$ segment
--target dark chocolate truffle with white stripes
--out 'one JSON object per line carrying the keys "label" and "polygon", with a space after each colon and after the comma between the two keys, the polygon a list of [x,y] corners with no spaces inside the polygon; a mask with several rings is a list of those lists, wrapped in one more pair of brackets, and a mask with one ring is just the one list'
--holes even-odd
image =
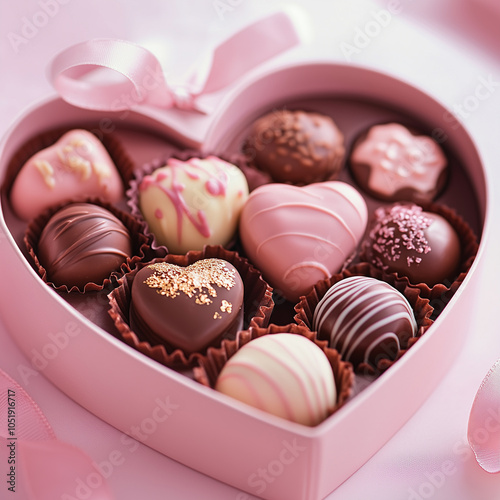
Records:
{"label": "dark chocolate truffle with white stripes", "polygon": [[416,335],[417,325],[411,305],[402,293],[387,283],[371,277],[361,276],[353,276],[339,281],[330,288],[316,307],[313,318],[313,329],[318,332],[318,338],[329,341],[329,346],[338,350],[344,360],[352,363],[355,369],[362,363],[370,364],[374,369],[382,359],[394,360],[401,349],[405,349],[410,338]]}

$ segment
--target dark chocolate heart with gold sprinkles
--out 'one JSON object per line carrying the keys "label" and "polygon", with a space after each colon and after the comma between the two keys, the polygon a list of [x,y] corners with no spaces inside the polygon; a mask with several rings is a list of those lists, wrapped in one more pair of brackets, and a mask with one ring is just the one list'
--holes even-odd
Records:
{"label": "dark chocolate heart with gold sprinkles", "polygon": [[133,281],[131,291],[130,319],[131,327],[139,337],[153,344],[163,344],[172,349],[179,348],[187,354],[200,351],[220,340],[223,336],[233,334],[242,327],[243,309],[243,285],[240,275],[233,265],[224,260],[212,258],[200,260],[186,267],[164,262],[159,262],[148,265],[138,271]]}

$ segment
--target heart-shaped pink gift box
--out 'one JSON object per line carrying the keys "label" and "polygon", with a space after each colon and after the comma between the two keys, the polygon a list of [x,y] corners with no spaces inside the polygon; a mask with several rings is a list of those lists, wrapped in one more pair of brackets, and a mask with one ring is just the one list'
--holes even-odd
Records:
{"label": "heart-shaped pink gift box", "polygon": [[46,130],[81,125],[103,132],[103,123],[128,137],[166,137],[167,143],[152,139],[148,146],[133,150],[138,162],[155,153],[162,154],[176,141],[186,148],[199,147],[203,152],[222,153],[235,150],[250,123],[262,113],[285,106],[319,107],[344,118],[344,126],[352,130],[364,127],[375,117],[407,116],[446,136],[446,148],[460,160],[475,196],[472,203],[481,242],[478,255],[459,289],[443,310],[428,332],[399,361],[322,424],[309,428],[274,417],[235,401],[149,359],[106,332],[42,282],[24,255],[20,240],[23,231],[9,211],[7,195],[3,192],[0,219],[0,288],[5,299],[0,304],[0,312],[15,341],[28,358],[53,384],[95,415],[178,462],[265,499],[318,500],[326,496],[367,461],[404,424],[429,395],[454,360],[468,330],[468,311],[474,304],[474,287],[479,286],[483,247],[488,232],[489,188],[478,151],[464,128],[457,122],[450,126],[446,109],[419,89],[386,75],[356,66],[317,62],[296,64],[267,71],[245,79],[226,96],[212,114],[200,115],[146,108],[134,111],[107,113],[78,108],[57,97],[44,100],[24,112],[3,139],[0,149],[0,173],[3,185],[9,160],[26,140]]}

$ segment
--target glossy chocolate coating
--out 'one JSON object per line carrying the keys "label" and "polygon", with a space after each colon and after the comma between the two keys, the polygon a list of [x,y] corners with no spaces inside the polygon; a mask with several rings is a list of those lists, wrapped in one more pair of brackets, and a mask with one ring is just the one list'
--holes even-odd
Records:
{"label": "glossy chocolate coating", "polygon": [[438,283],[453,279],[459,267],[461,256],[461,247],[459,238],[454,229],[446,219],[439,214],[423,211],[419,205],[405,205],[395,204],[390,206],[377,209],[367,237],[362,244],[362,252],[365,260],[390,273],[396,273],[401,276],[406,276],[412,284],[425,283],[431,287]]}
{"label": "glossy chocolate coating", "polygon": [[270,174],[274,181],[303,185],[335,178],[341,169],[345,153],[344,142],[344,136],[330,117],[318,113],[299,111],[284,111],[270,113],[262,117],[253,124],[247,141],[243,150],[258,168]]}
{"label": "glossy chocolate coating", "polygon": [[361,363],[367,363],[376,369],[380,360],[385,359],[394,360],[400,350],[407,347],[408,339],[416,335],[417,327],[412,308],[405,297],[389,284],[371,277],[354,276],[339,281],[331,287],[316,307],[313,318],[313,329],[318,332],[318,338],[329,341],[329,346],[338,350],[345,361],[351,362],[356,369]]}
{"label": "glossy chocolate coating", "polygon": [[82,289],[89,282],[100,284],[122,265],[132,253],[130,234],[122,222],[108,210],[100,206],[88,203],[75,203],[62,208],[51,217],[42,232],[39,240],[37,253],[40,263],[47,272],[47,279],[58,286],[65,285],[69,288],[76,286]]}
{"label": "glossy chocolate coating", "polygon": [[185,267],[163,262],[152,264],[141,269],[134,278],[131,290],[130,321],[132,329],[141,337],[146,339],[153,344],[165,344],[171,348],[179,348],[187,354],[199,351],[221,339],[222,335],[232,335],[242,327],[244,290],[241,278],[237,270],[230,263],[220,259],[204,259]]}

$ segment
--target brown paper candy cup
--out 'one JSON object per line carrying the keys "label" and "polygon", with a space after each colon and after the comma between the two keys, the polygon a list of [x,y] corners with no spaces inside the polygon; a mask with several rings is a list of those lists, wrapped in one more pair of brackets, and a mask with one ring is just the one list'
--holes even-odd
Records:
{"label": "brown paper candy cup", "polygon": [[[454,275],[442,283],[439,283],[431,287],[425,283],[412,283],[408,278],[397,273],[389,273],[411,285],[417,287],[420,291],[422,297],[429,299],[434,310],[433,316],[434,320],[440,313],[460,286],[473,263],[478,250],[478,241],[476,236],[473,231],[463,218],[452,209],[446,206],[435,203],[420,204],[424,211],[431,212],[438,214],[445,218],[455,230],[459,238],[461,247],[461,261],[459,267]],[[367,261],[366,252],[365,248],[366,244],[363,242],[361,246],[360,261]]]}
{"label": "brown paper candy cup", "polygon": [[367,263],[360,263],[350,267],[339,273],[317,283],[307,295],[302,297],[299,303],[295,307],[296,314],[294,318],[297,324],[313,331],[315,338],[317,334],[312,328],[314,311],[321,300],[330,288],[339,281],[352,276],[368,276],[386,282],[395,288],[407,299],[413,310],[417,326],[417,332],[415,337],[409,339],[407,347],[398,352],[395,360],[380,359],[375,370],[370,364],[362,363],[355,368],[356,373],[361,373],[371,375],[379,374],[385,371],[404,355],[428,329],[433,323],[431,317],[433,310],[428,299],[422,297],[419,288],[409,285],[407,281],[399,278],[393,274],[387,274]]}
{"label": "brown paper candy cup", "polygon": [[279,325],[271,324],[267,328],[251,327],[246,330],[239,331],[235,340],[224,340],[219,348],[209,348],[206,355],[199,359],[199,365],[193,369],[195,380],[208,387],[214,388],[218,377],[227,361],[242,347],[256,338],[266,335],[285,333],[290,333],[304,336],[320,347],[325,354],[332,368],[337,392],[337,400],[335,406],[329,410],[329,416],[345,404],[350,397],[354,381],[354,375],[351,364],[343,361],[337,351],[328,347],[326,341],[318,340],[313,332],[306,328],[297,324]]}
{"label": "brown paper candy cup", "polygon": [[96,291],[100,291],[110,286],[113,279],[115,280],[126,272],[136,267],[137,263],[144,260],[149,247],[149,243],[147,237],[142,233],[140,224],[130,215],[118,209],[111,204],[103,202],[97,198],[92,198],[78,202],[84,202],[93,204],[106,209],[118,218],[124,225],[130,234],[132,246],[132,255],[117,269],[111,270],[109,276],[100,283],[89,282],[82,289],[78,287],[65,284],[56,285],[50,279],[45,268],[39,260],[37,255],[38,249],[38,242],[45,226],[49,220],[57,211],[71,203],[72,202],[62,204],[47,210],[35,219],[29,223],[24,236],[24,242],[29,255],[35,268],[44,282],[58,291],[70,293],[84,293]]}
{"label": "brown paper candy cup", "polygon": [[193,367],[205,352],[186,354],[180,349],[173,348],[164,343],[155,343],[139,331],[134,331],[130,325],[131,285],[136,273],[145,266],[157,262],[166,262],[185,267],[201,259],[216,258],[228,261],[238,270],[244,285],[243,314],[243,323],[245,327],[263,327],[267,326],[274,304],[272,300],[272,289],[262,278],[261,273],[245,259],[236,253],[219,246],[207,246],[201,251],[191,251],[184,255],[169,254],[163,258],[158,258],[146,263],[139,263],[134,270],[127,273],[119,279],[117,288],[109,294],[109,313],[119,333],[119,338],[140,352],[166,366],[176,369],[185,369]]}

